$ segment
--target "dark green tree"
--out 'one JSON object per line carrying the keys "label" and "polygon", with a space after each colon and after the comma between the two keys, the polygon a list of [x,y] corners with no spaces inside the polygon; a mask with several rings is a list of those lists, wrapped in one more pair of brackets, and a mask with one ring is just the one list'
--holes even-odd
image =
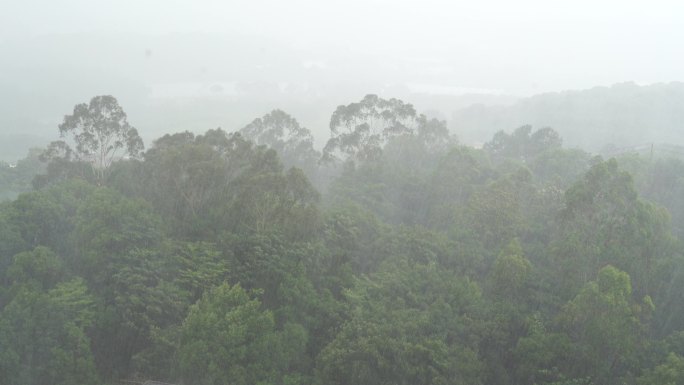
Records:
{"label": "dark green tree", "polygon": [[21,286],[12,300],[0,313],[0,382],[7,385],[32,384],[57,384],[62,385],[85,384],[98,384],[99,382],[90,348],[90,340],[86,333],[87,329],[92,325],[94,317],[94,301],[82,279],[79,278],[63,282],[45,291],[18,283],[14,283]]}
{"label": "dark green tree", "polygon": [[352,318],[343,326],[337,336],[321,353],[318,364],[318,383],[333,384],[477,384],[482,383],[482,365],[472,344],[473,321],[476,316],[480,293],[477,285],[466,280],[456,279],[449,273],[432,264],[411,266],[400,262],[396,267],[368,278],[359,279],[355,288],[346,294],[350,302]]}

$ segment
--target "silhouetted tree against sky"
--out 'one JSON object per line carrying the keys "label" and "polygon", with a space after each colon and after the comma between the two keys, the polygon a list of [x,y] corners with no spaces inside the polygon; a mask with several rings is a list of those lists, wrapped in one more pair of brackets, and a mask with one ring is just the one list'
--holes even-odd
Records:
{"label": "silhouetted tree against sky", "polygon": [[260,118],[255,119],[249,124],[241,129],[240,133],[247,138],[259,145],[265,145],[277,151],[280,155],[281,159],[285,166],[295,166],[301,168],[314,164],[321,155],[313,148],[313,143],[314,139],[310,131],[305,127],[300,126],[297,120],[282,110],[276,109]]}
{"label": "silhouetted tree against sky", "polygon": [[323,160],[329,161],[353,159],[363,161],[377,159],[380,155],[383,147],[391,137],[412,133],[416,126],[418,117],[413,106],[398,99],[383,99],[375,95],[367,95],[359,102],[338,106],[331,118],[330,125],[331,137],[328,141],[323,151]]}
{"label": "silhouetted tree against sky", "polygon": [[45,155],[49,159],[59,158],[70,160],[84,161],[91,164],[97,179],[100,183],[104,179],[107,170],[116,158],[126,156],[137,157],[144,148],[143,142],[136,129],[128,123],[126,114],[116,99],[110,95],[94,96],[88,104],[82,103],[75,106],[72,115],[65,115],[62,123],[58,126],[61,138],[71,136],[71,141],[75,148],[63,140],[52,142]]}

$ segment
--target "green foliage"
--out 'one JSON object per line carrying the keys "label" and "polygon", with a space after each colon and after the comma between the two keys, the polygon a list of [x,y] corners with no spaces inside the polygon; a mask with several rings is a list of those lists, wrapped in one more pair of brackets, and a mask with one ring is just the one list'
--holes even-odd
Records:
{"label": "green foliage", "polygon": [[438,270],[435,265],[414,265],[401,264],[384,273],[378,273],[371,278],[359,280],[355,288],[346,294],[352,305],[352,318],[344,326],[336,338],[319,355],[319,383],[334,384],[382,384],[386,383],[405,384],[423,383],[428,384],[481,384],[482,368],[473,346],[471,334],[480,296],[478,286],[468,281],[455,279],[447,272]]}
{"label": "green foliage", "polygon": [[665,336],[675,331],[684,330],[684,304],[681,300],[681,294],[684,289],[684,256],[680,254],[660,264],[656,280],[659,284],[658,289],[654,296],[657,305],[654,314],[654,322],[658,336]]}
{"label": "green foliage", "polygon": [[[452,144],[443,122],[428,122],[421,116],[418,120],[418,129],[412,134],[395,135],[389,138],[371,161],[350,160],[343,164],[340,177],[331,184],[328,195],[328,201],[337,204],[351,201],[378,215],[381,219],[392,224],[427,225],[433,222],[431,217],[432,193],[430,175],[438,164],[442,156]],[[434,126],[439,126],[444,130],[444,134],[426,135],[427,126],[441,132],[439,128]],[[440,180],[436,184],[444,182]]]}
{"label": "green foliage", "polygon": [[547,184],[565,189],[567,188],[578,179],[588,170],[589,166],[590,155],[582,150],[576,149],[553,148],[538,154],[529,164],[530,169],[532,170],[536,178],[545,184]]}
{"label": "green foliage", "polygon": [[43,190],[22,194],[6,208],[5,214],[7,219],[12,225],[12,230],[19,234],[26,249],[31,249],[37,246],[46,246],[62,254],[70,253],[72,249],[70,235],[74,228],[74,219],[81,202],[93,191],[94,187],[77,179]]}
{"label": "green foliage", "polygon": [[[372,95],[335,111],[326,156],[349,160],[338,169],[316,164],[310,133],[284,112],[277,110],[251,123],[238,134],[216,129],[197,135],[187,132],[163,136],[139,159],[117,161],[109,166],[103,179],[87,161],[54,160],[34,183],[37,189],[0,204],[0,384],[65,384],[116,383],[122,380],[209,384],[612,384],[679,383],[684,346],[683,261],[680,234],[671,230],[670,213],[678,224],[680,163],[629,157],[605,161],[578,150],[566,150],[554,130],[522,127],[511,134],[499,133],[481,150],[457,145],[442,122],[417,115],[410,105],[396,99],[384,100]],[[311,183],[312,174],[323,188],[321,195]],[[52,146],[68,156],[69,146]],[[302,166],[285,170],[283,164]]]}
{"label": "green foliage", "polygon": [[337,272],[346,266],[356,272],[368,272],[377,267],[380,261],[374,260],[371,250],[373,245],[384,230],[381,222],[371,213],[356,205],[351,205],[331,210],[326,218],[324,230],[326,245],[331,254],[331,266]]}
{"label": "green foliage", "polygon": [[67,385],[84,384],[97,384],[98,380],[88,337],[85,332],[92,324],[94,316],[93,298],[89,295],[82,279],[74,279],[60,283],[46,291],[37,291],[27,287],[21,288],[8,305],[3,308],[0,314],[0,382],[4,384],[42,384],[46,383]]}
{"label": "green foliage", "polygon": [[85,200],[79,208],[75,230],[77,234],[76,243],[83,249],[104,249],[116,253],[129,248],[151,246],[158,240],[157,219],[152,213],[148,204],[144,201],[128,199],[114,190],[106,188],[99,188]]}
{"label": "green foliage", "polygon": [[427,182],[427,186],[429,186],[428,199],[429,204],[428,225],[443,229],[449,228],[455,222],[455,213],[459,207],[463,206],[477,190],[494,176],[494,172],[490,167],[487,160],[482,158],[483,153],[464,147],[455,147],[441,157],[431,173],[430,178]]}
{"label": "green foliage", "polygon": [[667,360],[663,363],[650,370],[647,370],[643,375],[639,377],[638,382],[639,385],[676,385],[684,382],[684,358],[674,353],[670,353],[667,358]]}
{"label": "green foliage", "polygon": [[514,178],[506,178],[494,182],[472,194],[467,202],[457,213],[456,222],[452,231],[455,236],[464,244],[471,244],[478,249],[479,254],[490,254],[494,250],[499,250],[511,240],[524,232],[524,219],[521,206],[520,193],[522,184]]}
{"label": "green foliage", "polygon": [[591,282],[585,285],[581,292],[563,308],[558,320],[560,326],[577,346],[580,358],[593,365],[578,365],[576,375],[589,376],[599,383],[615,383],[621,371],[626,370],[624,363],[635,350],[643,337],[643,330],[639,320],[639,307],[634,305],[631,295],[632,289],[629,274],[608,265],[599,271],[597,282]]}
{"label": "green foliage", "polygon": [[230,267],[229,268],[230,261],[212,244],[201,242],[196,243],[185,243],[178,245],[173,252],[176,256],[175,268],[176,284],[187,292],[190,298],[190,302],[193,303],[200,299],[202,293],[223,282],[228,278]]}
{"label": "green foliage", "polygon": [[501,253],[494,263],[489,278],[494,293],[502,298],[519,299],[518,296],[525,295],[522,291],[529,282],[532,266],[530,262],[525,257],[519,242],[517,239],[513,239]]}
{"label": "green foliage", "polygon": [[292,169],[284,173],[275,151],[260,147],[255,147],[238,134],[229,135],[217,128],[197,137],[189,133],[167,135],[156,141],[154,145],[146,154],[142,175],[152,183],[140,187],[143,195],[154,204],[157,212],[169,221],[171,232],[184,239],[199,240],[208,240],[221,234],[221,229],[233,232],[261,233],[278,230],[296,238],[304,238],[316,230],[318,213],[316,206],[319,196],[301,170]]}
{"label": "green foliage", "polygon": [[13,264],[7,270],[7,280],[12,284],[27,285],[33,287],[38,290],[46,289],[52,287],[59,282],[65,277],[66,273],[63,261],[59,258],[50,249],[40,246],[29,252],[23,252],[15,255]]}
{"label": "green foliage", "polygon": [[660,158],[653,159],[636,155],[628,156],[624,155],[619,158],[619,162],[634,176],[635,187],[643,198],[657,203],[665,207],[671,215],[673,231],[680,239],[684,236],[684,160],[680,158]]}
{"label": "green foliage", "polygon": [[649,280],[659,259],[671,252],[672,242],[667,212],[658,206],[640,200],[634,188],[631,176],[626,172],[619,170],[617,162],[612,159],[606,162],[599,160],[586,174],[583,179],[574,184],[565,194],[565,207],[561,214],[560,227],[554,247],[554,254],[563,268],[558,279],[561,283],[559,287],[567,293],[572,291],[592,278],[601,266],[612,264],[628,272],[634,281],[635,287],[640,295],[650,294],[651,284]]}
{"label": "green foliage", "polygon": [[223,284],[210,291],[196,304],[192,307],[182,327],[178,356],[180,361],[178,368],[180,377],[186,381],[203,384],[281,384],[288,367],[288,362],[294,360],[304,347],[306,335],[300,327],[289,325],[282,331],[276,331],[272,313],[261,309],[260,301],[250,298],[249,294],[238,285],[232,286]]}
{"label": "green foliage", "polygon": [[[209,224],[205,223],[212,217],[211,212],[216,210],[215,204],[224,193],[225,186],[231,176],[246,166],[244,161],[230,167],[219,151],[215,151],[209,144],[203,143],[192,134],[186,132],[172,135],[166,135],[155,142],[153,147],[146,152],[142,175],[151,183],[140,187],[143,196],[154,205],[158,213],[165,217],[174,233],[186,237],[190,235],[201,235]],[[216,143],[216,147],[232,149],[243,153],[245,144],[236,137],[234,142],[226,143],[227,138],[220,143]]]}
{"label": "green foliage", "polygon": [[592,365],[590,362],[580,362],[581,356],[576,356],[575,347],[567,335],[560,333],[548,333],[542,332],[532,334],[519,340],[514,350],[517,366],[514,372],[518,383],[543,384],[550,384],[559,382],[565,377],[565,373],[571,373],[576,364]]}

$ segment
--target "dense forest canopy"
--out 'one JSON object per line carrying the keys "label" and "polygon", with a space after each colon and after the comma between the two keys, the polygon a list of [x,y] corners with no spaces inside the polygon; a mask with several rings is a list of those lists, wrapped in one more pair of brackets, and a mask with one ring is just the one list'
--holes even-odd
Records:
{"label": "dense forest canopy", "polygon": [[328,144],[319,153],[312,132],[283,110],[274,110],[231,132],[221,129],[167,133],[146,146],[113,96],[98,96],[66,116],[58,131],[72,135],[74,143],[56,142],[47,151],[33,150],[21,162],[0,164],[0,384],[110,384],[152,380],[178,384],[348,385],[417,384],[612,384],[659,385],[684,383],[684,160],[667,154],[624,152],[608,159],[564,144],[561,133],[552,127],[524,125],[496,132],[479,148],[463,145],[442,120],[427,118],[406,101],[370,95],[332,111]]}

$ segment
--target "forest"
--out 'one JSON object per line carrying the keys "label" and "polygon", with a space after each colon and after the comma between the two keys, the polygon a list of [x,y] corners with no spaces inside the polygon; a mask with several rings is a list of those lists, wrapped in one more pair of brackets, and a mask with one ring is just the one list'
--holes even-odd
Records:
{"label": "forest", "polygon": [[147,145],[114,96],[102,95],[77,106],[55,125],[54,142],[13,164],[0,162],[0,385],[88,385],[156,381],[180,385],[391,385],[523,385],[660,385],[684,383],[684,159],[671,154],[622,152],[607,158],[563,143],[563,138],[553,127],[505,126],[480,147],[464,145],[443,120],[428,118],[407,101],[369,95],[331,111],[328,142],[317,150],[312,133],[287,112],[275,109],[239,129],[167,133]]}

